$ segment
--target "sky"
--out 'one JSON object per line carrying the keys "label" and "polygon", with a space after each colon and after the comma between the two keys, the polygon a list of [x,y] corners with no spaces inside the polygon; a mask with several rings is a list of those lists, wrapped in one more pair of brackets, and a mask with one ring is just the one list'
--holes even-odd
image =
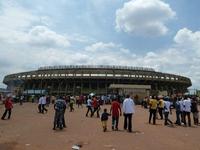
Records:
{"label": "sky", "polygon": [[190,78],[192,82],[192,88],[200,88],[200,26],[199,11],[200,1],[196,0],[101,0],[47,0],[43,1],[39,0],[0,0],[0,87],[6,87],[3,83],[4,76],[9,74],[35,70],[43,66],[66,65],[120,65],[125,66],[148,67],[152,68],[159,72],[170,73],[184,76]]}

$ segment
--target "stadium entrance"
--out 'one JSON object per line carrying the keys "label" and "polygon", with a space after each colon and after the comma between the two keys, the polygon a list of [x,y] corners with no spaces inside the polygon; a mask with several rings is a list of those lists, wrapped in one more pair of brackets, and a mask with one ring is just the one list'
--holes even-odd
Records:
{"label": "stadium entrance", "polygon": [[133,97],[134,97],[135,101],[140,101],[145,98],[145,97],[150,95],[151,85],[140,85],[124,84],[112,84],[108,87],[113,90],[113,93],[118,93],[120,95],[124,95],[128,94]]}

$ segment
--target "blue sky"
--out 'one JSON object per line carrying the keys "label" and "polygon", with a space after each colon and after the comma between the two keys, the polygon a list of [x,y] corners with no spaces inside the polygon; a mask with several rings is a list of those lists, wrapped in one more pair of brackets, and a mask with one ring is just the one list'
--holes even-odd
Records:
{"label": "blue sky", "polygon": [[[0,80],[2,81],[4,76],[11,73],[34,70],[41,66],[52,65],[91,64],[141,66],[154,68],[157,71],[182,75],[191,78],[194,88],[200,88],[199,82],[200,80],[200,68],[198,65],[200,62],[200,20],[198,19],[200,2],[196,0],[135,0],[62,0],[55,1],[53,0],[44,1],[38,0],[31,1],[23,0],[0,0],[0,7]],[[6,87],[1,82],[0,87]]]}

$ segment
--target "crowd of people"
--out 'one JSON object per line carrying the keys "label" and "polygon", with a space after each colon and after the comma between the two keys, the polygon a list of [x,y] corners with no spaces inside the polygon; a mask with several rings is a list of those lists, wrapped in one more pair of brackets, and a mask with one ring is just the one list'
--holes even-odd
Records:
{"label": "crowd of people", "polygon": [[[142,106],[145,108],[149,108],[149,124],[151,124],[152,116],[153,118],[153,122],[154,126],[156,123],[156,119],[160,116],[161,121],[164,117],[164,125],[169,125],[174,126],[174,124],[181,126],[182,125],[191,127],[191,114],[193,115],[193,119],[194,125],[199,125],[199,118],[198,101],[197,97],[191,97],[187,96],[181,97],[174,97],[173,99],[169,97],[165,96],[167,97],[160,96],[160,97],[153,96],[148,99],[149,98],[145,98],[143,102],[142,101]],[[172,114],[172,109],[175,109],[176,116],[176,120],[177,121],[173,122],[169,119],[169,114]]]}
{"label": "crowd of people", "polygon": [[87,101],[87,108],[86,117],[88,117],[88,113],[91,112],[90,117],[94,117],[93,116],[96,111],[97,117],[101,117],[102,127],[104,132],[107,131],[107,122],[110,115],[112,119],[112,130],[115,131],[113,130],[117,131],[118,129],[119,120],[119,116],[121,116],[123,110],[124,120],[124,130],[127,130],[128,132],[132,132],[132,116],[135,112],[135,105],[133,99],[128,95],[127,95],[122,104],[122,111],[121,109],[121,105],[119,100],[118,97],[114,96],[112,100],[109,113],[108,114],[108,110],[105,108],[102,113],[101,116],[99,115],[100,105],[99,101],[97,100],[96,96],[89,97]]}
{"label": "crowd of people", "polygon": [[[113,131],[118,131],[119,118],[123,115],[124,119],[123,124],[123,128],[129,132],[133,132],[132,122],[132,118],[135,111],[135,105],[134,100],[128,95],[122,99],[120,96],[114,96],[110,97],[109,103],[111,108],[108,111],[105,107],[101,113],[100,113],[102,105],[108,104],[108,102],[104,96],[98,96],[91,94],[87,96],[80,95],[82,96],[60,96],[52,98],[48,96],[42,95],[38,98],[38,112],[43,114],[48,112],[46,106],[52,103],[54,107],[55,112],[53,126],[53,130],[66,128],[65,117],[66,108],[69,108],[69,112],[75,111],[74,104],[77,104],[77,108],[83,108],[83,104],[85,104],[87,108],[85,115],[87,117],[91,117],[91,118],[95,116],[101,120],[102,124],[103,132],[107,131],[107,122],[110,116],[112,120],[111,127]],[[155,125],[157,119],[164,120],[164,125],[174,126],[175,124],[181,126],[181,125],[190,127],[192,124],[191,114],[192,112],[194,125],[199,125],[199,117],[198,102],[196,97],[190,97],[186,96],[182,97],[174,97],[173,99],[169,97],[157,96],[153,96],[151,97],[147,97],[142,101],[141,106],[149,110],[149,121],[148,119],[149,124],[153,123]],[[12,101],[12,97],[8,96],[4,102],[5,107],[5,111],[0,119],[5,120],[8,113],[7,119],[10,119],[12,111],[13,106]],[[172,121],[169,116],[172,114],[172,109],[175,109],[176,119],[175,121]],[[20,106],[22,103],[20,100]]]}

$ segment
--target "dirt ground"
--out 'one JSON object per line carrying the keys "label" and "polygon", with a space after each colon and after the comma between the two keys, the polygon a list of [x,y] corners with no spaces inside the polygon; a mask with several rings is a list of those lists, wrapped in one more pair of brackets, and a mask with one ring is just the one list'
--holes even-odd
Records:
{"label": "dirt ground", "polygon": [[[0,150],[71,150],[74,144],[78,144],[82,145],[81,150],[160,150],[158,149],[167,150],[200,150],[200,126],[184,127],[181,126],[169,127],[163,125],[164,121],[162,120],[157,120],[157,125],[148,124],[148,110],[144,109],[139,106],[136,107],[136,113],[133,117],[133,133],[129,133],[123,130],[123,115],[120,119],[119,126],[119,131],[111,131],[111,118],[109,118],[108,127],[108,131],[103,133],[102,129],[100,119],[95,116],[93,118],[85,117],[86,107],[80,108],[75,107],[75,111],[70,113],[68,109],[65,116],[67,127],[63,130],[52,130],[53,124],[54,111],[52,105],[48,106],[48,114],[39,114],[37,111],[37,104],[25,103],[21,106],[15,103],[12,115],[11,120],[0,120]],[[0,115],[2,115],[4,109],[2,104],[0,107]],[[170,116],[171,120],[175,121],[175,115],[174,111],[172,116]],[[110,105],[102,106],[102,109],[106,107],[109,109]]]}

